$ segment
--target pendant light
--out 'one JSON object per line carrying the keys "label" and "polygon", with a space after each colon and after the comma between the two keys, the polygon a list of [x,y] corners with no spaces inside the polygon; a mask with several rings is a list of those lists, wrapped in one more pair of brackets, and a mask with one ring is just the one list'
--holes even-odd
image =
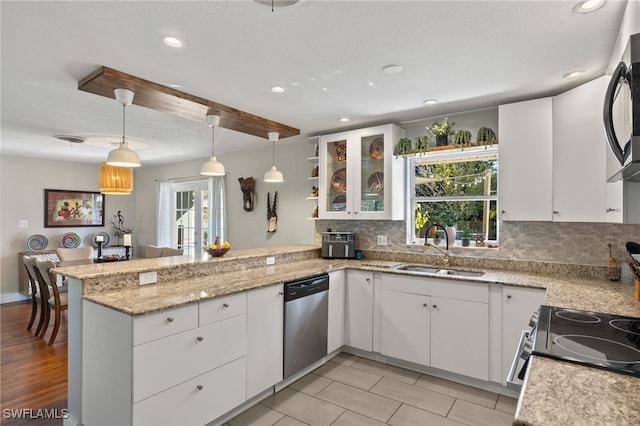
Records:
{"label": "pendant light", "polygon": [[282,173],[276,169],[275,162],[275,143],[279,137],[279,132],[269,132],[268,135],[269,140],[273,143],[273,156],[272,165],[271,169],[266,172],[263,179],[264,182],[280,183],[284,181]]}
{"label": "pendant light", "polygon": [[132,91],[125,89],[114,89],[115,98],[123,107],[123,129],[122,140],[117,149],[111,151],[108,156],[106,163],[111,166],[122,167],[140,167],[141,164],[137,153],[129,149],[125,136],[125,112],[126,106],[131,105],[134,95]]}
{"label": "pendant light", "polygon": [[208,176],[225,176],[225,169],[223,164],[217,161],[215,154],[215,129],[219,124],[220,120],[220,116],[216,115],[207,115],[207,120],[208,124],[212,129],[212,145],[211,158],[201,166],[200,174]]}
{"label": "pendant light", "polygon": [[128,167],[121,167],[111,166],[106,163],[101,163],[98,172],[98,182],[99,190],[102,194],[113,195],[130,195],[133,189],[133,169]]}

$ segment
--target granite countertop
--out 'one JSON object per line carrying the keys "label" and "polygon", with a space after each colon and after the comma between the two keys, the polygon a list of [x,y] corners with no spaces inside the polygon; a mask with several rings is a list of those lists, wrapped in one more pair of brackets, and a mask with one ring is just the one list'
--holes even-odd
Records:
{"label": "granite countertop", "polygon": [[[573,424],[577,425],[602,424],[640,424],[640,378],[532,355],[513,425]],[[135,316],[259,287],[277,284],[334,270],[349,268],[405,274],[412,274],[392,268],[403,262],[378,260],[371,261],[341,260],[328,260],[313,258],[294,262],[248,268],[227,268],[224,272],[158,284],[85,295],[85,299]],[[449,279],[539,288],[546,289],[546,305],[640,317],[640,303],[633,297],[633,286],[603,279],[589,279],[553,274],[536,274],[487,269],[482,277],[445,277]],[[165,263],[178,265],[180,257],[169,260],[148,259],[149,264],[128,266],[130,270],[142,271],[160,267]],[[99,275],[109,277],[108,271],[75,270],[75,277]],[[187,259],[183,261],[197,263],[201,260]],[[248,253],[247,258],[262,252]],[[59,268],[58,272],[68,272],[66,268]],[[126,272],[124,267],[115,274]]]}

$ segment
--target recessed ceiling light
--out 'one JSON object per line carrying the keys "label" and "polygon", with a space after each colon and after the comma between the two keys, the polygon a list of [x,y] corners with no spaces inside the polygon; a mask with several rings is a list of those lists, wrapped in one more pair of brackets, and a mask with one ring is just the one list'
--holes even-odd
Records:
{"label": "recessed ceiling light", "polygon": [[589,13],[594,11],[600,8],[604,5],[605,1],[606,0],[588,0],[580,3],[576,8],[577,12],[582,13]]}
{"label": "recessed ceiling light", "polygon": [[273,86],[269,89],[274,93],[281,93],[285,92],[285,88],[280,86]]}
{"label": "recessed ceiling light", "polygon": [[286,7],[294,5],[300,2],[300,0],[255,0],[256,3],[266,6],[271,7]]}
{"label": "recessed ceiling light", "polygon": [[436,99],[428,99],[424,101],[424,105],[434,105],[438,103],[438,100]]}
{"label": "recessed ceiling light", "polygon": [[392,64],[388,65],[387,65],[382,68],[382,72],[386,74],[396,74],[401,72],[402,71],[402,67],[398,65]]}
{"label": "recessed ceiling light", "polygon": [[163,38],[163,42],[167,45],[171,47],[181,47],[184,45],[183,41],[175,37],[171,36],[168,36]]}
{"label": "recessed ceiling light", "polygon": [[337,120],[340,122],[348,122],[351,120],[347,117],[341,117]]}
{"label": "recessed ceiling light", "polygon": [[563,75],[563,78],[569,79],[573,79],[577,78],[581,76],[586,72],[583,71],[572,71],[574,72],[570,72]]}

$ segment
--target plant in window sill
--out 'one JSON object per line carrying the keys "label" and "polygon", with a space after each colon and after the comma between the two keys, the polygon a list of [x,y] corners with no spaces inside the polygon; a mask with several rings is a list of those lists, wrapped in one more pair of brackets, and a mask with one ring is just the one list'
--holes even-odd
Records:
{"label": "plant in window sill", "polygon": [[469,247],[470,245],[471,233],[467,230],[463,230],[461,234],[461,242],[463,247]]}
{"label": "plant in window sill", "polygon": [[435,120],[430,127],[426,127],[427,132],[436,138],[436,146],[444,146],[448,145],[448,136],[455,133],[455,122],[449,122],[447,116],[440,122]]}

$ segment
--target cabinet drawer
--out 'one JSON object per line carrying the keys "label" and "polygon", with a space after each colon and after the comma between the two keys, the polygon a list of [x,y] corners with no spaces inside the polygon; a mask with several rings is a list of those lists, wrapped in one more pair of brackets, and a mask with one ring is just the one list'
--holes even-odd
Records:
{"label": "cabinet drawer", "polygon": [[136,402],[183,382],[240,357],[246,355],[246,315],[240,315],[231,318],[138,346],[133,349],[133,402]]}
{"label": "cabinet drawer", "polygon": [[489,285],[485,284],[442,279],[433,279],[431,285],[431,295],[433,296],[478,302],[483,303],[488,303],[489,299]]}
{"label": "cabinet drawer", "polygon": [[198,304],[192,304],[176,308],[166,310],[135,318],[133,322],[133,346],[169,336],[198,327]]}
{"label": "cabinet drawer", "polygon": [[137,403],[133,407],[133,425],[204,425],[241,404],[245,401],[245,357],[240,358],[211,371]]}
{"label": "cabinet drawer", "polygon": [[199,325],[201,326],[209,324],[246,313],[246,292],[233,294],[216,298],[206,302],[200,303],[199,320]]}

